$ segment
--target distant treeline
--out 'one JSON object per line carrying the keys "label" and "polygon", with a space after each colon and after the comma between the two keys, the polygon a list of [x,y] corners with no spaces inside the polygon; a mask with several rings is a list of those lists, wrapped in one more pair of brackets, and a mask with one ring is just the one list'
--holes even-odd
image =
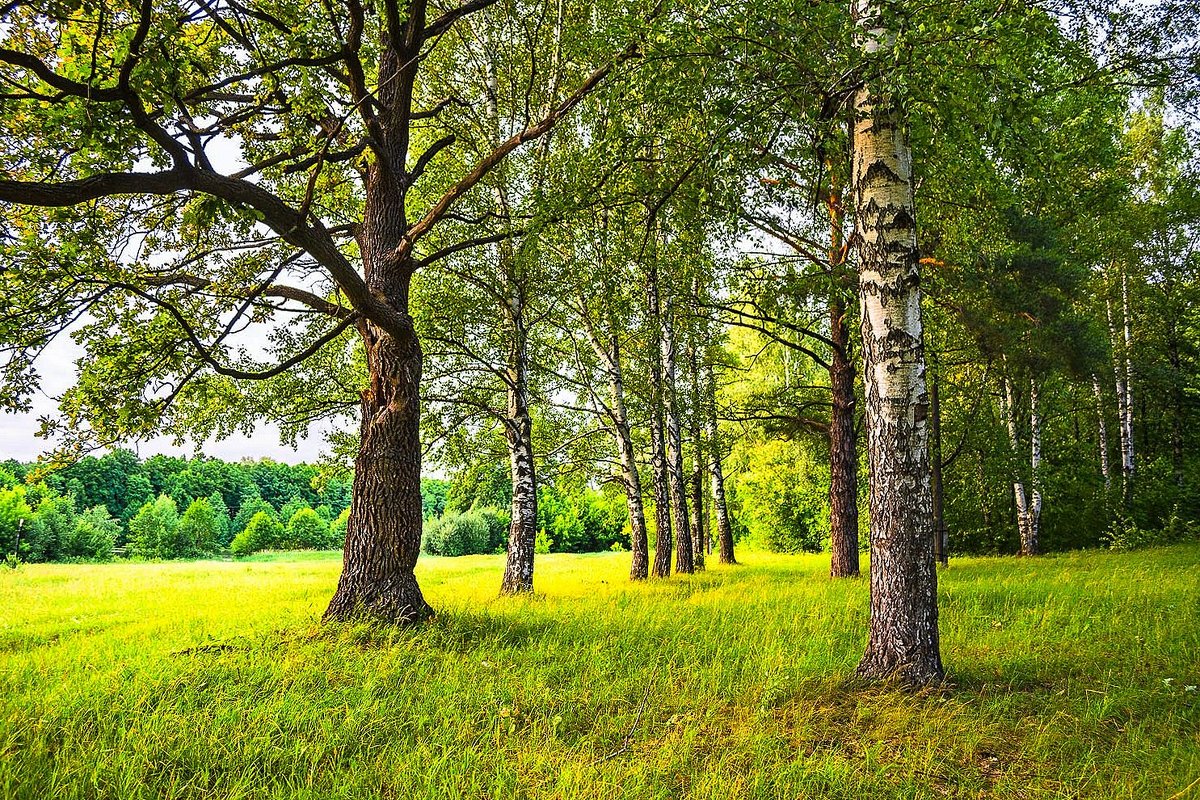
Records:
{"label": "distant treeline", "polygon": [[[340,548],[344,542],[351,495],[351,477],[328,476],[311,464],[282,464],[267,459],[230,462],[208,457],[186,458],[158,455],[141,460],[131,451],[119,449],[99,457],[89,456],[71,465],[42,475],[37,465],[8,460],[0,463],[0,557],[14,556],[28,562],[112,559],[116,554],[139,558],[185,558],[219,554],[245,555],[262,550]],[[426,519],[424,549],[434,556],[502,552],[507,541],[511,484],[503,468],[464,471],[453,481],[422,479],[423,512]],[[583,487],[565,491],[546,485],[539,487],[539,550],[576,552],[628,547],[627,514],[619,497]]]}

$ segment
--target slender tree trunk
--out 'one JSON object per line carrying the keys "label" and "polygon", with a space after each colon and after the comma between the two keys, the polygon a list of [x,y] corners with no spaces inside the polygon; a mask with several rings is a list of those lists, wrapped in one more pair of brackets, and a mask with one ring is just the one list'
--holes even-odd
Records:
{"label": "slender tree trunk", "polygon": [[669,297],[665,297],[661,299],[660,349],[662,362],[663,384],[662,396],[665,427],[667,464],[673,527],[677,534],[676,573],[694,573],[692,540],[689,526],[683,465],[682,442],[677,394],[677,372],[672,314]]}
{"label": "slender tree trunk", "polygon": [[[666,443],[663,418],[663,397],[664,391],[660,358],[650,358],[650,431],[656,530],[655,554],[652,569],[653,577],[669,577],[671,571],[672,549],[671,508],[670,503]],[[649,269],[647,282],[648,314],[656,340],[662,341],[658,328],[661,324],[657,266],[652,263]]]}
{"label": "slender tree trunk", "polygon": [[714,369],[711,364],[706,367],[705,376],[706,387],[705,396],[705,413],[704,420],[710,478],[717,538],[719,543],[719,562],[723,564],[736,564],[733,533],[727,505],[716,415],[716,385]]}
{"label": "slender tree trunk", "polygon": [[[857,673],[870,679],[898,678],[911,686],[940,682],[944,675],[940,654],[928,446],[928,395],[926,391],[911,153],[906,121],[896,99],[882,95],[872,83],[856,92],[853,155],[853,184],[856,201],[856,245],[858,250],[870,488],[871,594],[868,644]],[[886,32],[878,27],[878,9],[871,4],[857,0],[856,15],[868,54],[877,51]]]}
{"label": "slender tree trunk", "polygon": [[830,453],[831,561],[831,578],[858,576],[860,572],[858,534],[857,480],[858,460],[855,426],[856,400],[854,383],[855,372],[850,356],[850,335],[845,304],[835,292],[829,299],[830,328],[833,345],[830,372],[832,406],[829,436]]}
{"label": "slender tree trunk", "polygon": [[1109,459],[1109,450],[1107,429],[1101,384],[1098,376],[1093,374],[1092,379],[1093,389],[1096,405],[1098,432],[1098,442],[1100,471],[1103,479],[1106,495],[1111,489],[1111,473]]}
{"label": "slender tree trunk", "polygon": [[1031,494],[1026,527],[1026,538],[1022,540],[1020,555],[1027,556],[1037,555],[1039,551],[1040,517],[1043,502],[1040,489],[1041,439],[1041,423],[1038,406],[1039,392],[1036,380],[1030,378],[1030,431],[1031,453],[1031,472],[1030,476]]}
{"label": "slender tree trunk", "polygon": [[608,377],[610,400],[610,414],[622,472],[622,483],[625,489],[631,528],[631,580],[645,580],[649,571],[648,539],[642,493],[642,488],[625,400],[619,340],[617,336],[610,337],[610,346],[606,348],[592,329],[588,328],[587,333],[589,340]]}
{"label": "slender tree trunk", "polygon": [[1013,492],[1020,546],[1020,552],[1024,554],[1026,543],[1030,538],[1029,526],[1030,522],[1029,507],[1024,483],[1019,476],[1015,466],[1020,448],[1016,412],[1016,400],[1014,388],[1010,379],[1006,376],[1003,380],[1003,394],[1001,405],[1010,443],[1011,460],[1014,465],[1013,480]]}
{"label": "slender tree trunk", "polygon": [[[829,434],[830,458],[830,480],[831,578],[858,576],[860,572],[858,534],[857,478],[858,460],[855,426],[856,405],[854,368],[851,355],[851,345],[846,304],[836,286],[830,292],[828,302],[832,351],[829,372],[832,404]],[[846,273],[844,232],[844,214],[841,194],[832,178],[833,184],[827,198],[827,208],[830,220],[829,269],[836,285],[838,277]]]}
{"label": "slender tree trunk", "polygon": [[705,567],[706,541],[707,535],[705,522],[703,481],[704,469],[704,458],[701,428],[702,404],[699,376],[699,366],[696,346],[694,340],[687,347],[691,404],[689,420],[689,435],[692,443],[693,465],[689,480],[691,495],[689,524],[692,540],[693,565],[696,571],[703,571]]}
{"label": "slender tree trunk", "polygon": [[505,431],[509,452],[513,492],[506,567],[501,586],[501,594],[532,593],[537,525],[537,493],[535,464],[532,441],[532,422],[529,409],[528,380],[528,334],[525,327],[520,302],[514,299],[512,307],[512,334],[507,371],[508,405],[505,421]]}
{"label": "slender tree trunk", "polygon": [[944,487],[943,480],[940,391],[939,384],[940,380],[935,361],[935,368],[931,375],[930,387],[932,448],[930,457],[931,475],[931,494],[934,523],[934,544],[935,560],[944,566],[948,564],[948,539],[944,513]]}
{"label": "slender tree trunk", "polygon": [[1122,489],[1123,502],[1128,503],[1132,489],[1135,465],[1132,393],[1130,383],[1132,375],[1131,358],[1129,351],[1131,344],[1131,329],[1129,318],[1128,285],[1123,269],[1121,276],[1122,291],[1123,331],[1119,333],[1113,317],[1111,303],[1105,301],[1112,345],[1118,411],[1121,457]]}

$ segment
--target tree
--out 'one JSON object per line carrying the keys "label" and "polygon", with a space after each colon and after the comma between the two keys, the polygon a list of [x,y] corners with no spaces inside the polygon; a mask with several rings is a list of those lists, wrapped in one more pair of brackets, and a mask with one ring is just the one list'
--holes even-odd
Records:
{"label": "tree", "polygon": [[245,556],[262,550],[275,548],[279,545],[285,534],[284,526],[276,519],[265,511],[258,511],[251,519],[245,529],[235,536],[230,546],[233,556]]}
{"label": "tree", "polygon": [[185,544],[197,554],[214,552],[222,545],[223,528],[216,509],[208,498],[201,497],[195,500],[189,505],[180,519],[178,534],[180,542]]}
{"label": "tree", "polygon": [[[9,228],[29,232],[5,248],[21,267],[2,329],[20,344],[4,370],[16,404],[37,384],[32,368],[38,352],[85,310],[94,319],[83,335],[90,351],[82,379],[63,401],[74,423],[59,430],[69,438],[108,441],[166,426],[178,431],[230,429],[209,398],[236,396],[238,381],[272,381],[328,348],[346,350],[353,330],[365,361],[358,452],[343,571],[325,619],[342,620],[365,616],[392,622],[413,622],[430,614],[413,572],[420,544],[420,384],[422,352],[408,304],[416,270],[497,238],[477,235],[458,207],[515,149],[546,134],[637,51],[633,45],[610,52],[607,35],[571,37],[571,80],[483,155],[455,150],[457,124],[479,98],[458,96],[452,58],[439,62],[455,27],[493,4],[493,0],[469,1],[438,14],[423,0],[385,3],[376,16],[352,0],[339,13],[326,15],[298,6],[261,12],[238,5],[200,7],[192,17],[145,2],[132,9],[103,2],[64,19],[23,4],[7,21],[0,61],[6,83],[28,88],[4,96],[5,163],[22,165],[0,182]],[[250,314],[275,324],[270,363],[239,355],[230,338]],[[132,230],[148,231],[146,252],[181,254],[166,264],[117,256]],[[630,15],[566,15],[625,39],[624,22],[645,17],[635,9]],[[215,141],[235,151],[233,160],[210,152]],[[88,153],[73,158],[77,141],[90,144]],[[79,42],[60,52],[52,41]],[[76,209],[49,216],[41,208]],[[172,385],[164,396],[146,388]],[[129,413],[107,413],[116,404]]]}
{"label": "tree", "polygon": [[179,518],[177,507],[174,500],[167,495],[163,494],[153,501],[149,501],[142,506],[130,522],[129,550],[132,555],[148,558],[173,558],[181,556],[184,543],[178,536]]}
{"label": "tree", "polygon": [[[940,655],[933,539],[932,504],[928,462],[928,403],[922,335],[919,281],[920,273],[908,127],[899,99],[886,93],[878,80],[867,82],[854,96],[853,187],[856,201],[854,243],[858,253],[868,451],[871,558],[871,600],[868,645],[857,672],[864,677],[879,679],[895,676],[916,686],[940,681],[944,673]],[[872,57],[889,50],[892,40],[881,19],[878,5],[854,0],[863,51]]]}
{"label": "tree", "polygon": [[116,541],[121,531],[120,523],[112,517],[104,505],[96,505],[77,516],[73,529],[61,544],[61,554],[63,558],[95,560],[107,560],[112,558]]}
{"label": "tree", "polygon": [[330,538],[330,531],[329,526],[312,508],[303,508],[296,511],[287,524],[283,540],[288,549],[319,549],[327,546]]}

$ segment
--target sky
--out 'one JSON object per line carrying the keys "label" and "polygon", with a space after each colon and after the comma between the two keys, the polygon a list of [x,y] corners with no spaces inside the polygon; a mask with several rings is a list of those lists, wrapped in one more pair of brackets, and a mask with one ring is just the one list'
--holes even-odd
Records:
{"label": "sky", "polygon": [[[54,444],[36,436],[40,417],[59,415],[56,397],[72,385],[76,376],[75,360],[79,357],[80,349],[65,335],[54,342],[38,360],[39,370],[43,378],[41,391],[32,398],[32,411],[22,414],[0,413],[0,461],[12,458],[22,462],[29,462],[51,449]],[[263,422],[251,437],[245,437],[239,434],[224,440],[203,442],[199,448],[191,443],[181,447],[175,445],[170,437],[157,437],[147,441],[123,443],[124,447],[133,450],[144,458],[156,454],[191,456],[198,452],[230,461],[267,457],[280,462],[290,463],[315,461],[324,449],[323,431],[315,428],[308,438],[299,441],[295,449],[280,443],[278,427]]]}

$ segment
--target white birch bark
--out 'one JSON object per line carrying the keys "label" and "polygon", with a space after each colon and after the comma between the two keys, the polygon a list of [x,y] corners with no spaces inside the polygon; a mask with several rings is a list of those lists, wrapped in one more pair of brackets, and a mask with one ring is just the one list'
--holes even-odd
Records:
{"label": "white birch bark", "polygon": [[[914,686],[939,682],[944,674],[940,656],[933,539],[934,531],[928,449],[928,394],[926,388],[911,152],[906,118],[897,101],[869,82],[856,93],[853,150],[853,186],[855,197],[855,244],[859,254],[859,290],[861,307],[868,452],[870,469],[869,492],[871,557],[870,568],[871,600],[868,646],[857,670],[861,676],[877,679],[896,677]],[[853,5],[864,52],[877,52],[888,35],[882,27],[878,5],[860,0]]]}
{"label": "white birch bark", "polygon": [[1093,373],[1092,380],[1097,414],[1099,458],[1100,469],[1106,493],[1111,489],[1111,473],[1108,455],[1108,439],[1101,384],[1098,376]]}
{"label": "white birch bark", "polygon": [[1031,495],[1026,525],[1026,539],[1022,541],[1021,554],[1028,556],[1037,555],[1039,551],[1040,517],[1043,501],[1041,491],[1040,473],[1041,463],[1041,422],[1039,410],[1039,388],[1035,379],[1030,379],[1030,429],[1031,451]]}
{"label": "white birch bark", "polygon": [[1001,409],[1010,442],[1010,460],[1014,463],[1013,480],[1013,489],[1020,545],[1022,552],[1029,537],[1029,507],[1024,484],[1015,468],[1020,447],[1015,408],[1015,393],[1011,380],[1007,377],[1003,377],[1003,394],[1001,400]]}

